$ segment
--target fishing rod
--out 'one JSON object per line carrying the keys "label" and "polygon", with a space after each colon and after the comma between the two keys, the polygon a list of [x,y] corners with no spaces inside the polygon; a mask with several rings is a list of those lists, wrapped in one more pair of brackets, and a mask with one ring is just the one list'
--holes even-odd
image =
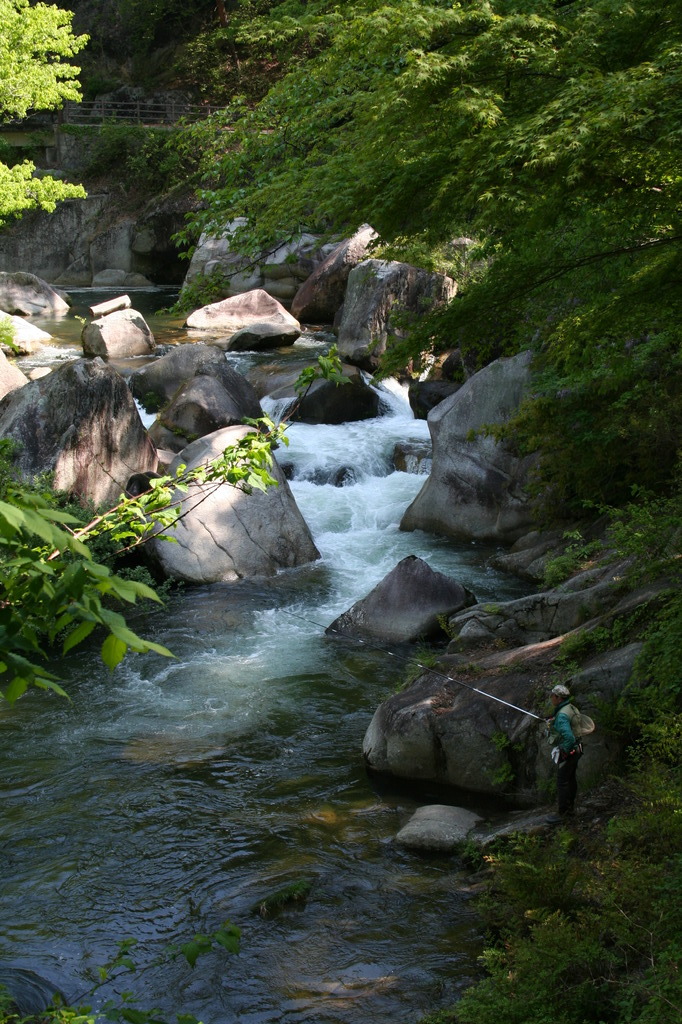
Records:
{"label": "fishing rod", "polygon": [[414,664],[419,668],[450,682],[454,683],[473,692],[519,712],[524,715],[545,723],[547,719],[543,717],[469,684],[448,674],[443,673],[420,662],[396,653],[362,638],[348,634],[336,628],[328,627],[308,617],[286,609],[285,614],[296,617],[306,622],[323,629],[326,633],[331,632],[336,634],[340,637],[360,644],[369,648],[386,654],[398,660],[408,663]]}

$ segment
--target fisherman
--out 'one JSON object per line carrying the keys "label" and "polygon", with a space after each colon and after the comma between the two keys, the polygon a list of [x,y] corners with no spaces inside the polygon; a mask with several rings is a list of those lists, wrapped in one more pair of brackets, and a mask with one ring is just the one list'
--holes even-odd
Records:
{"label": "fisherman", "polygon": [[558,824],[568,815],[573,814],[577,790],[576,774],[578,763],[583,753],[583,749],[579,733],[580,712],[571,704],[569,691],[566,686],[559,684],[554,686],[550,693],[550,697],[554,710],[553,716],[548,719],[549,733],[549,742],[553,745],[552,758],[557,765],[557,782],[558,814],[552,814],[546,819],[549,824]]}

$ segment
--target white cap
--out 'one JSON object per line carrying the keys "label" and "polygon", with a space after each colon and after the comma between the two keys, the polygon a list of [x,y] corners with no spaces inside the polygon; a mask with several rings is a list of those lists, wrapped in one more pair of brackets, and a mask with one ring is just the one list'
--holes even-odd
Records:
{"label": "white cap", "polygon": [[552,689],[550,694],[558,696],[566,697],[570,696],[570,692],[567,687],[561,684],[556,684]]}

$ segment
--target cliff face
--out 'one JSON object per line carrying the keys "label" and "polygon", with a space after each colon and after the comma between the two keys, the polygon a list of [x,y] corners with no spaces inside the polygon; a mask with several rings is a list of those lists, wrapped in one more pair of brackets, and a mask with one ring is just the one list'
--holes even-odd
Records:
{"label": "cliff face", "polygon": [[[185,215],[192,207],[194,199],[186,193],[176,193],[152,199],[138,212],[121,212],[119,193],[102,191],[83,200],[70,200],[60,203],[53,214],[38,211],[29,213],[0,234],[0,272],[27,271],[55,285],[66,287],[83,287],[97,283],[96,276],[105,270],[117,270],[129,275],[141,275],[153,284],[181,284],[187,267],[171,238],[184,224]],[[125,282],[133,286],[135,281]]]}

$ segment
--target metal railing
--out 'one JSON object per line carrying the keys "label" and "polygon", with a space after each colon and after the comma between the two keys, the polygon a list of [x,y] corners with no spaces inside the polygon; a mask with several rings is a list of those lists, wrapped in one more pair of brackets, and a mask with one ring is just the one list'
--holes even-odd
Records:
{"label": "metal railing", "polygon": [[180,120],[197,121],[209,116],[222,108],[216,106],[192,104],[178,100],[170,99],[164,102],[153,102],[142,99],[127,101],[113,101],[103,98],[77,104],[69,101],[58,114],[58,123],[78,125],[96,125],[108,121],[118,121],[155,126],[160,126],[175,123]]}

